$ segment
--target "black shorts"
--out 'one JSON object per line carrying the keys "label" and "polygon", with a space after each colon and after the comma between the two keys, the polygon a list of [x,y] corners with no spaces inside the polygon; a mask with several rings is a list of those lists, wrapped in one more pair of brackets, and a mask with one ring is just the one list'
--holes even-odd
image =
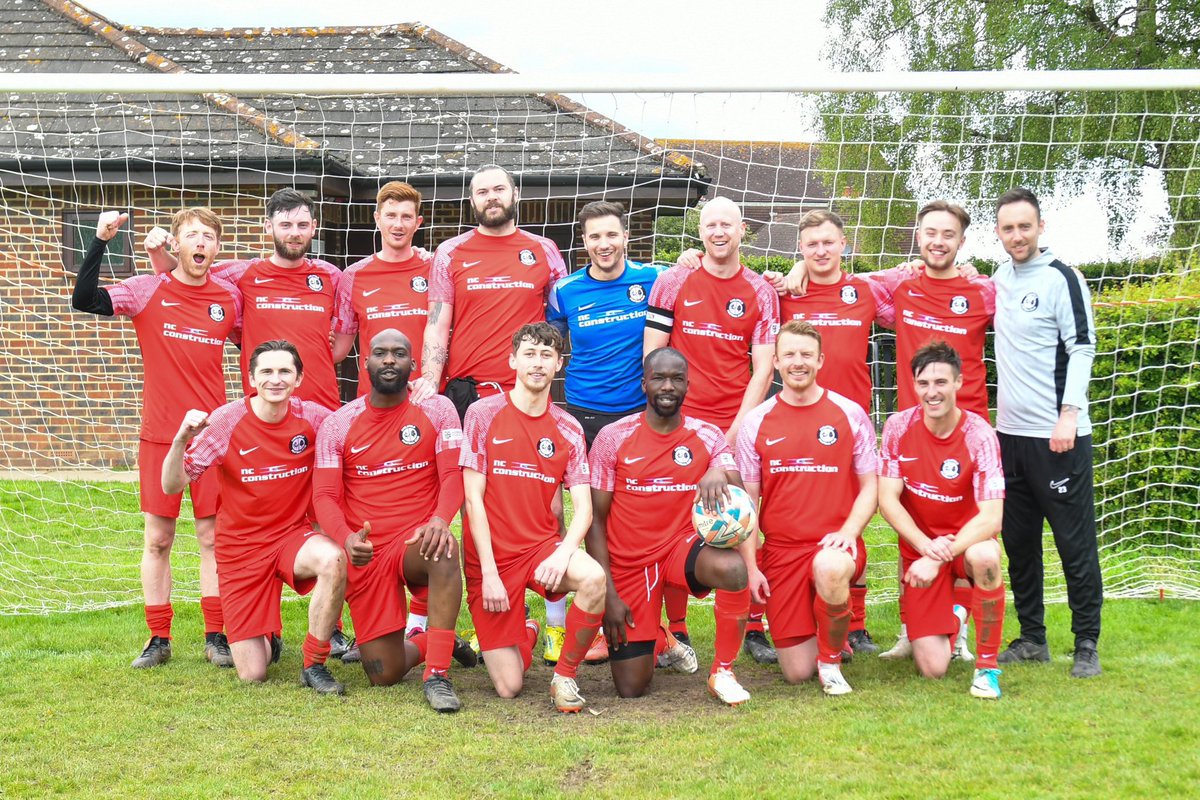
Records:
{"label": "black shorts", "polygon": [[602,428],[634,413],[642,411],[644,406],[626,411],[610,413],[588,409],[567,403],[566,410],[574,416],[584,430],[587,447],[591,448],[596,437]]}

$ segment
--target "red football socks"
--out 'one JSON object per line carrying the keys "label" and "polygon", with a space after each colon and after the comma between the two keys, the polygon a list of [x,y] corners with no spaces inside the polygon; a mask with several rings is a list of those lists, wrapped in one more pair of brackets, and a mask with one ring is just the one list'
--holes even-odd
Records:
{"label": "red football socks", "polygon": [[222,632],[224,628],[224,624],[222,606],[219,596],[201,596],[201,607],[204,624],[204,628],[205,634],[218,633]]}
{"label": "red football socks", "polygon": [[686,590],[676,586],[669,585],[664,587],[664,606],[669,626],[669,630],[673,633],[687,633],[687,624],[686,620],[689,594]]}
{"label": "red football socks", "polygon": [[527,620],[526,625],[526,634],[525,641],[519,645],[520,654],[522,658],[524,671],[528,671],[532,663],[532,654],[539,635],[539,631],[536,625]]}
{"label": "red football socks", "polygon": [[425,680],[436,674],[444,676],[448,673],[455,640],[455,632],[451,629],[430,628],[424,635],[427,637],[426,664],[423,676]]}
{"label": "red football socks", "polygon": [[971,585],[960,586],[956,584],[953,589],[953,600],[954,604],[959,605],[968,611],[969,615],[973,615],[973,607],[974,587]]}
{"label": "red football socks", "polygon": [[566,615],[565,639],[561,655],[554,671],[558,675],[572,679],[576,678],[578,667],[591,645],[602,622],[603,614],[583,611],[577,603],[572,603]]}
{"label": "red football socks", "polygon": [[841,664],[842,652],[846,643],[851,617],[850,605],[849,601],[838,604],[829,604],[818,594],[814,600],[814,614],[817,626],[818,662],[829,664]]}
{"label": "red football socks", "polygon": [[411,587],[412,597],[409,606],[409,613],[418,616],[428,616],[428,587]]}
{"label": "red football socks", "polygon": [[867,589],[866,585],[860,586],[852,585],[850,588],[850,607],[851,613],[849,631],[858,631],[865,630],[866,603]]}
{"label": "red football socks", "polygon": [[1005,606],[1005,589],[1003,581],[997,589],[985,590],[975,586],[972,593],[972,612],[975,618],[976,630],[976,667],[981,669],[986,668],[997,668],[997,656],[1002,643],[1002,636]]}
{"label": "red football socks", "polygon": [[171,628],[173,617],[173,608],[171,603],[159,605],[146,605],[144,609],[147,626],[152,636],[169,639],[171,635]]}
{"label": "red football socks", "polygon": [[731,669],[741,648],[745,631],[747,627],[747,617],[750,606],[750,592],[747,588],[739,591],[716,590],[714,607],[715,625],[714,658],[711,670],[714,674],[719,669]]}
{"label": "red football socks", "polygon": [[324,664],[328,658],[331,650],[331,646],[329,640],[323,641],[319,640],[310,633],[307,633],[301,649],[303,656],[303,668],[306,669],[317,664]]}

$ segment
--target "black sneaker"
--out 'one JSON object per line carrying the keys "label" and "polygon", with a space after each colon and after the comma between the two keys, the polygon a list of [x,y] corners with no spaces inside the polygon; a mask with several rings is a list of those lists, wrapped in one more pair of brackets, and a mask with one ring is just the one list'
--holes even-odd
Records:
{"label": "black sneaker", "polygon": [[442,675],[434,674],[424,681],[423,685],[425,697],[431,708],[440,713],[453,713],[459,711],[461,707],[461,703],[455,692],[449,679]]}
{"label": "black sneaker", "polygon": [[131,667],[141,669],[149,668],[168,662],[171,657],[171,643],[169,638],[152,636],[145,646],[140,656],[131,663]]}
{"label": "black sneaker", "polygon": [[1019,638],[1012,641],[1006,650],[998,655],[997,662],[1001,664],[1013,664],[1023,662],[1040,662],[1045,663],[1051,660],[1050,652],[1047,643],[1038,644],[1024,639]]}
{"label": "black sneaker", "polygon": [[234,664],[227,636],[223,633],[218,632],[206,634],[204,651],[206,659],[215,666],[226,668],[233,667]]}
{"label": "black sneaker", "polygon": [[854,652],[848,642],[840,653],[841,659],[841,664],[846,665],[852,663],[853,661]]}
{"label": "black sneaker", "polygon": [[853,652],[871,655],[879,652],[880,648],[873,640],[868,630],[864,629],[849,632],[848,643],[849,647]]}
{"label": "black sneaker", "polygon": [[352,636],[349,640],[347,649],[340,659],[343,663],[357,663],[361,662],[361,653],[356,638]]}
{"label": "black sneaker", "polygon": [[272,633],[270,637],[270,652],[271,650],[270,664],[276,664],[280,659],[284,648],[283,641],[280,635]]}
{"label": "black sneaker", "polygon": [[475,667],[479,661],[478,655],[467,640],[456,634],[452,654],[453,658],[462,666],[468,668]]}
{"label": "black sneaker", "polygon": [[759,664],[775,664],[778,660],[776,652],[763,631],[754,630],[745,634],[743,645],[743,651]]}
{"label": "black sneaker", "polygon": [[342,630],[335,628],[329,640],[330,646],[330,657],[336,659],[341,660],[352,644],[352,640],[347,638]]}
{"label": "black sneaker", "polygon": [[691,647],[690,636],[686,631],[677,633],[673,632],[671,633],[677,641],[682,644]]}
{"label": "black sneaker", "polygon": [[301,684],[312,688],[319,694],[332,694],[343,695],[345,691],[344,686],[333,677],[324,663],[313,665],[307,668],[302,668],[301,675]]}
{"label": "black sneaker", "polygon": [[1090,640],[1081,640],[1076,646],[1074,653],[1074,663],[1070,675],[1075,678],[1090,678],[1099,676],[1102,672],[1095,641]]}

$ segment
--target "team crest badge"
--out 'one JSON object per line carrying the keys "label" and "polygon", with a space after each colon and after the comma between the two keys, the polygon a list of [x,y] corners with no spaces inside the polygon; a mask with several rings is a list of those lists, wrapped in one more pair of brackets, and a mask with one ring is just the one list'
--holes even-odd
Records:
{"label": "team crest badge", "polygon": [[528,249],[522,249],[519,254],[519,261],[526,266],[534,266],[537,262],[536,256],[532,250]]}
{"label": "team crest badge", "polygon": [[858,300],[858,293],[856,287],[852,286],[843,286],[840,292],[840,299],[845,304],[855,304]]}
{"label": "team crest badge", "polygon": [[728,314],[734,318],[740,318],[744,316],[746,312],[746,305],[744,301],[738,298],[734,298],[729,301],[726,308]]}
{"label": "team crest badge", "polygon": [[545,458],[550,458],[555,455],[556,449],[554,442],[545,436],[539,439],[537,446],[537,451],[539,455]]}
{"label": "team crest badge", "polygon": [[944,478],[952,480],[958,478],[961,473],[961,466],[958,460],[954,459],[947,459],[941,464],[940,473]]}
{"label": "team crest badge", "polygon": [[1037,309],[1039,304],[1039,299],[1036,293],[1030,292],[1023,296],[1020,302],[1021,309],[1026,312],[1031,312]]}
{"label": "team crest badge", "polygon": [[830,446],[834,444],[838,441],[838,433],[835,427],[831,425],[824,425],[819,428],[817,435],[818,442],[826,446]]}
{"label": "team crest badge", "polygon": [[951,299],[949,307],[952,312],[959,315],[966,313],[969,309],[969,303],[966,297],[961,295],[956,295]]}
{"label": "team crest badge", "polygon": [[420,440],[421,436],[420,431],[417,426],[409,424],[402,427],[400,434],[400,440],[406,445],[414,445]]}
{"label": "team crest badge", "polygon": [[226,315],[223,307],[217,303],[212,303],[208,308],[208,314],[213,321],[219,322],[223,321]]}
{"label": "team crest badge", "polygon": [[413,290],[418,293],[426,293],[429,287],[428,280],[423,276],[418,276],[413,277],[410,281],[410,285]]}
{"label": "team crest badge", "polygon": [[673,449],[673,459],[676,464],[680,466],[689,466],[693,461],[693,453],[687,446],[681,445]]}
{"label": "team crest badge", "polygon": [[631,285],[627,290],[627,297],[632,302],[638,303],[643,302],[646,298],[646,293],[644,287],[639,284]]}
{"label": "team crest badge", "polygon": [[303,452],[308,448],[310,443],[308,437],[303,434],[294,436],[290,441],[289,448],[291,453],[295,454],[299,454]]}
{"label": "team crest badge", "polygon": [[317,292],[323,291],[324,284],[320,276],[316,275],[307,275],[307,285],[310,290]]}

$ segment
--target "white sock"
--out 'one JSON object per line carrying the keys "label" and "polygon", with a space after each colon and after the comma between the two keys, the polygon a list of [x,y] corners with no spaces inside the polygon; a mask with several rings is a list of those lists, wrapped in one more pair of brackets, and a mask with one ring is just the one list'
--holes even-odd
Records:
{"label": "white sock", "polygon": [[823,679],[832,674],[837,675],[841,674],[840,664],[830,664],[818,661],[818,670],[819,676]]}
{"label": "white sock", "polygon": [[902,640],[907,640],[907,629],[906,624],[902,623],[900,626],[899,639]]}
{"label": "white sock", "polygon": [[567,602],[565,597],[556,601],[546,601],[545,605],[546,621],[546,626],[559,627],[565,627],[567,608]]}
{"label": "white sock", "polygon": [[410,612],[407,617],[406,630],[411,630],[414,628],[419,628],[423,630],[427,630],[427,615],[418,615]]}

